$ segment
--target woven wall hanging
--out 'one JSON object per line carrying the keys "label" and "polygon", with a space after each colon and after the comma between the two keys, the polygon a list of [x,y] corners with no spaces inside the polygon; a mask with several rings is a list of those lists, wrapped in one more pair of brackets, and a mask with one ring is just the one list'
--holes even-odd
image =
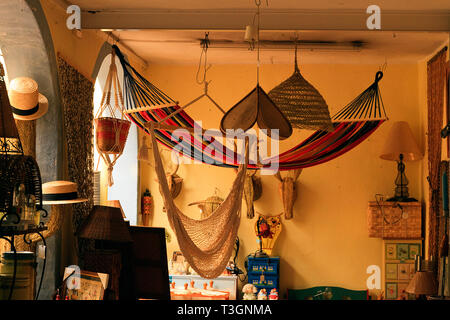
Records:
{"label": "woven wall hanging", "polygon": [[93,206],[93,165],[93,103],[94,87],[93,83],[65,61],[61,56],[58,56],[58,71],[60,88],[64,119],[64,133],[67,156],[68,180],[75,182],[78,186],[78,195],[82,198],[87,198],[88,202],[73,204],[73,226],[75,230],[84,218],[87,217]]}
{"label": "woven wall hanging", "polygon": [[268,94],[271,99],[284,114],[294,128],[331,131],[334,129],[332,123],[328,106],[322,96],[302,75],[298,67],[297,58],[297,43],[295,46],[295,62],[294,73],[287,79],[272,89]]}

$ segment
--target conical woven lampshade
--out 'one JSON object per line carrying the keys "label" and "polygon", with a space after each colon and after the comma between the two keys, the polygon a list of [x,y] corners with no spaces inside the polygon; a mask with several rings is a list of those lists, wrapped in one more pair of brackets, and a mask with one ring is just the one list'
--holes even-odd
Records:
{"label": "conical woven lampshade", "polygon": [[419,271],[415,273],[413,278],[405,290],[408,293],[419,295],[431,295],[436,294],[438,289],[438,285],[435,276],[433,272]]}
{"label": "conical woven lampshade", "polygon": [[94,206],[90,214],[81,226],[78,232],[78,236],[81,238],[99,240],[119,242],[131,242],[132,240],[128,227],[123,218],[122,213],[120,208],[103,206]]}
{"label": "conical woven lampshade", "polygon": [[295,49],[295,69],[293,75],[271,90],[268,94],[272,100],[284,114],[294,128],[332,131],[333,127],[328,107],[323,97],[300,73],[297,63],[297,49]]}

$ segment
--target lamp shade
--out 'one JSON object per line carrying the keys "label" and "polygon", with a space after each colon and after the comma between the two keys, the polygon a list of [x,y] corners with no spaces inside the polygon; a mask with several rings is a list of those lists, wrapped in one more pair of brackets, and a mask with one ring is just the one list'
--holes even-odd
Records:
{"label": "lamp shade", "polygon": [[390,160],[395,161],[399,160],[400,154],[402,154],[405,161],[411,161],[423,159],[423,155],[418,146],[414,138],[414,136],[407,122],[405,121],[400,121],[394,123],[391,128],[384,146],[383,151],[379,158],[386,160]]}
{"label": "lamp shade", "polygon": [[80,227],[77,235],[81,238],[97,240],[101,240],[119,242],[133,242],[129,232],[128,227],[122,216],[121,209],[116,207],[100,206],[94,206],[90,214]]}
{"label": "lamp shade", "polygon": [[413,278],[405,290],[408,293],[419,295],[433,295],[437,293],[437,282],[435,276],[433,272],[425,271],[419,271],[415,273]]}

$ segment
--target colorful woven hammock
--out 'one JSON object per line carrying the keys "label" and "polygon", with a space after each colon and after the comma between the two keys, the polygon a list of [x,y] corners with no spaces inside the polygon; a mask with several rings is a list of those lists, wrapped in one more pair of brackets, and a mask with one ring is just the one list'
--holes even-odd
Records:
{"label": "colorful woven hammock", "polygon": [[[270,159],[263,160],[269,168],[271,161],[277,162],[280,170],[287,170],[310,167],[329,161],[351,150],[372,134],[387,119],[378,84],[384,74],[379,70],[375,77],[375,81],[363,92],[340,111],[332,117],[334,130],[329,132],[318,130],[298,145]],[[150,135],[149,122],[157,122],[168,127],[194,129],[194,120],[184,111],[184,107],[180,107],[177,102],[164,93],[138,73],[126,60],[117,46],[113,46],[117,56],[120,60],[124,74],[124,91],[126,112],[130,120],[134,122],[137,126]],[[237,167],[241,161],[241,155],[229,149],[213,138],[202,135],[198,137],[192,133],[182,139],[171,136],[173,130],[155,129],[155,136],[160,143],[172,149],[181,147],[185,150],[190,150],[191,154],[184,155],[201,162],[222,167]],[[255,164],[248,164],[249,169],[261,167]],[[216,145],[211,149],[212,143]]]}

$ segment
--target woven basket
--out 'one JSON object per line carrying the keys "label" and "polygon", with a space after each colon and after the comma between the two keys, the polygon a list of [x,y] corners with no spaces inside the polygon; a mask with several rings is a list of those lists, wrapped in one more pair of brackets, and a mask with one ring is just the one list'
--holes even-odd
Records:
{"label": "woven basket", "polygon": [[294,128],[332,131],[333,127],[328,107],[323,97],[300,73],[297,63],[297,51],[295,51],[295,69],[293,75],[271,90],[268,94],[272,100],[284,114]]}
{"label": "woven basket", "polygon": [[402,208],[400,208],[393,202],[383,202],[378,205],[376,201],[371,201],[368,208],[367,215],[368,233],[370,237],[389,239],[403,239],[420,238],[422,234],[422,221],[421,204],[418,202],[403,202],[399,203]]}
{"label": "woven basket", "polygon": [[96,130],[96,138],[98,147],[101,152],[108,154],[120,154],[124,149],[128,134],[131,123],[130,121],[115,118],[105,117],[102,117],[95,119]]}

